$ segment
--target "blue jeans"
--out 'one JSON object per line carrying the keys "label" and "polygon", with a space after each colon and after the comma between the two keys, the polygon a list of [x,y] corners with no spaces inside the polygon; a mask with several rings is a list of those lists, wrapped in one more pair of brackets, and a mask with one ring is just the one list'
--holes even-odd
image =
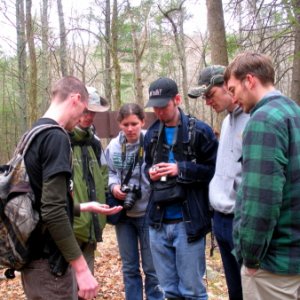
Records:
{"label": "blue jeans", "polygon": [[229,296],[229,300],[243,300],[242,290],[240,270],[240,266],[232,253],[234,247],[233,243],[232,232],[233,214],[229,215],[225,215],[215,211],[213,219],[213,231],[217,241],[219,248],[223,264]]}
{"label": "blue jeans", "polygon": [[206,267],[205,262],[205,237],[192,243],[187,243],[187,237],[184,222],[181,222],[176,224],[162,224],[162,227],[158,230],[150,227],[149,231],[150,235],[150,243],[154,264],[161,286],[165,293],[165,297],[170,298],[182,297],[187,300],[189,299],[206,300],[207,296],[206,288],[203,281]]}
{"label": "blue jeans", "polygon": [[145,292],[147,300],[159,300],[163,299],[163,294],[159,284],[153,264],[149,241],[149,228],[144,217],[134,218],[129,217],[115,226],[119,249],[122,261],[123,278],[125,287],[126,300],[143,300],[143,283],[140,268],[140,255],[143,271],[145,275]]}

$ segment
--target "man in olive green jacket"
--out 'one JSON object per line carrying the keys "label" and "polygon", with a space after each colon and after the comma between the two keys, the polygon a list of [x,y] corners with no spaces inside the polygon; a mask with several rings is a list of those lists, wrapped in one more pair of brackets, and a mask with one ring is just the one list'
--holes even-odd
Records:
{"label": "man in olive green jacket", "polygon": [[[103,164],[104,160],[101,144],[99,139],[95,134],[95,130],[93,125],[94,117],[97,112],[103,112],[108,110],[109,106],[104,98],[100,97],[96,89],[92,87],[88,87],[89,96],[88,107],[80,119],[79,123],[70,134],[71,141],[73,152],[73,159],[74,203],[77,204],[90,201],[97,201],[101,203],[105,203],[105,190],[107,186],[107,169]],[[102,241],[102,234],[106,221],[106,216],[89,212],[82,212],[79,217],[74,217],[74,229],[75,235],[90,269],[94,273],[94,261],[97,242]]]}

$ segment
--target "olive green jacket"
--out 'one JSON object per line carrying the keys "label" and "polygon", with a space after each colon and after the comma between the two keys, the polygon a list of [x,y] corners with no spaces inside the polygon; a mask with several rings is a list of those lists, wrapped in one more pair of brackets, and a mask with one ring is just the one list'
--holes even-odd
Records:
{"label": "olive green jacket", "polygon": [[[94,200],[89,197],[89,188],[88,179],[90,175],[95,183],[95,190],[96,200],[101,203],[105,203],[105,190],[107,187],[107,166],[101,166],[100,160],[101,148],[100,140],[96,136],[92,128],[85,130],[76,127],[70,135],[73,152],[73,184],[74,182],[73,193],[74,203],[78,204]],[[92,213],[88,212],[81,212],[80,217],[74,217],[74,231],[77,239],[83,242],[96,242],[94,226],[93,227]],[[101,235],[100,240],[102,240],[102,232],[106,223],[106,216],[98,214],[98,218],[101,231]]]}

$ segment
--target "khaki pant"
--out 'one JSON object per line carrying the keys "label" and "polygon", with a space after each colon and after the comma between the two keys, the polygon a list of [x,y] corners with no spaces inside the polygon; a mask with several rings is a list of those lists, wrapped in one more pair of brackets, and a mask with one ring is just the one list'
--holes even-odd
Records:
{"label": "khaki pant", "polygon": [[245,270],[245,266],[242,266],[241,272],[242,282],[243,296],[243,300],[300,300],[300,275],[279,275],[260,269],[253,275],[246,274]]}
{"label": "khaki pant", "polygon": [[24,268],[21,273],[22,285],[23,285],[24,291],[28,300],[48,299],[63,300],[73,300],[78,299],[77,292],[77,285],[73,281],[73,272],[71,267],[69,267],[65,274],[60,277],[56,277],[51,274],[47,258],[33,261]]}

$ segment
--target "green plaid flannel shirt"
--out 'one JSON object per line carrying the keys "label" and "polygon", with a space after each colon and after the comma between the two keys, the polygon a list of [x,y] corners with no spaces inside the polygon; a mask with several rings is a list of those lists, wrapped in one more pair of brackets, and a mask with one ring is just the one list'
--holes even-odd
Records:
{"label": "green plaid flannel shirt", "polygon": [[260,100],[251,112],[251,117],[245,129],[243,139],[242,164],[243,162],[242,183],[238,192],[235,215],[233,232],[235,248],[234,252],[239,262],[250,268],[261,268],[277,274],[300,274],[300,109],[295,102],[281,95],[278,91],[274,91]]}

